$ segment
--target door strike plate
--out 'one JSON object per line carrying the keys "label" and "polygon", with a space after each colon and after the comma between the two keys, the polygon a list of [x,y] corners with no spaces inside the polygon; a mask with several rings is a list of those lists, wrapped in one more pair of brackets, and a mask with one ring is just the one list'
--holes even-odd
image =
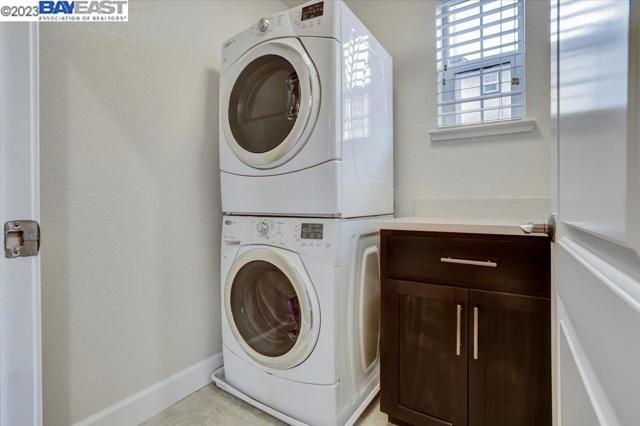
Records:
{"label": "door strike plate", "polygon": [[40,244],[40,229],[38,221],[28,220],[14,220],[4,223],[4,241],[5,257],[10,258],[36,256],[38,255]]}

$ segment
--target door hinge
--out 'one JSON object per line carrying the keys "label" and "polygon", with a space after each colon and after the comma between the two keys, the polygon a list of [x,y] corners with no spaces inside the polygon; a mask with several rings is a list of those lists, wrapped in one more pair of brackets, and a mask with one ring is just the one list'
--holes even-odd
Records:
{"label": "door hinge", "polygon": [[530,234],[539,233],[548,235],[551,239],[551,241],[555,241],[555,229],[556,231],[555,215],[552,214],[546,223],[542,222],[531,222],[520,225],[521,230],[526,234]]}
{"label": "door hinge", "polygon": [[40,227],[38,222],[33,220],[14,220],[4,223],[4,239],[5,257],[10,258],[36,256],[38,255],[40,246]]}

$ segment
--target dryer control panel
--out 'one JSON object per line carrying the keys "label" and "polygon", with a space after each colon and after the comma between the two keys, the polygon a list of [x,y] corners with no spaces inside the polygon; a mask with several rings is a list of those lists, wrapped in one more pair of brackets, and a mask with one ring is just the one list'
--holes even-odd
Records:
{"label": "dryer control panel", "polygon": [[291,17],[295,26],[306,29],[321,25],[322,21],[321,20],[325,12],[325,2],[323,1],[305,5],[299,8],[293,9],[291,12]]}
{"label": "dryer control panel", "polygon": [[221,65],[221,74],[244,53],[256,45],[268,40],[289,37],[318,37],[335,38],[339,43],[341,36],[341,14],[342,2],[327,0],[321,1],[315,0],[291,9],[256,19],[253,25],[224,42],[222,46]]}

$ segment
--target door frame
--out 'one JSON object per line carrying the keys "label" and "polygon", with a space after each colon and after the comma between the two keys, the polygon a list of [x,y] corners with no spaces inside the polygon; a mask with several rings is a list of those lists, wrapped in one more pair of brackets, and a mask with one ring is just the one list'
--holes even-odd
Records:
{"label": "door frame", "polygon": [[[10,220],[29,219],[39,221],[40,202],[39,197],[39,67],[38,23],[0,23],[0,226]],[[40,256],[6,259],[3,248],[0,258],[0,426],[10,426],[15,425],[34,426],[42,424],[42,368],[41,343]]]}

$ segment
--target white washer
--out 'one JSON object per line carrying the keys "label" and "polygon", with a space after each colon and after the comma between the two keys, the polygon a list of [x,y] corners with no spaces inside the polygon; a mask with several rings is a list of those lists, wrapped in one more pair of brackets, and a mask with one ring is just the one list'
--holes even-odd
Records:
{"label": "white washer", "polygon": [[222,210],[229,214],[356,217],[393,213],[393,149],[392,58],[342,1],[315,1],[259,20],[257,24],[223,43],[221,63],[219,123]]}
{"label": "white washer", "polygon": [[371,219],[319,219],[224,216],[221,269],[222,285],[222,319],[224,370],[226,382],[250,398],[299,422],[312,425],[343,425],[372,398],[379,385],[379,281],[378,228]]}

